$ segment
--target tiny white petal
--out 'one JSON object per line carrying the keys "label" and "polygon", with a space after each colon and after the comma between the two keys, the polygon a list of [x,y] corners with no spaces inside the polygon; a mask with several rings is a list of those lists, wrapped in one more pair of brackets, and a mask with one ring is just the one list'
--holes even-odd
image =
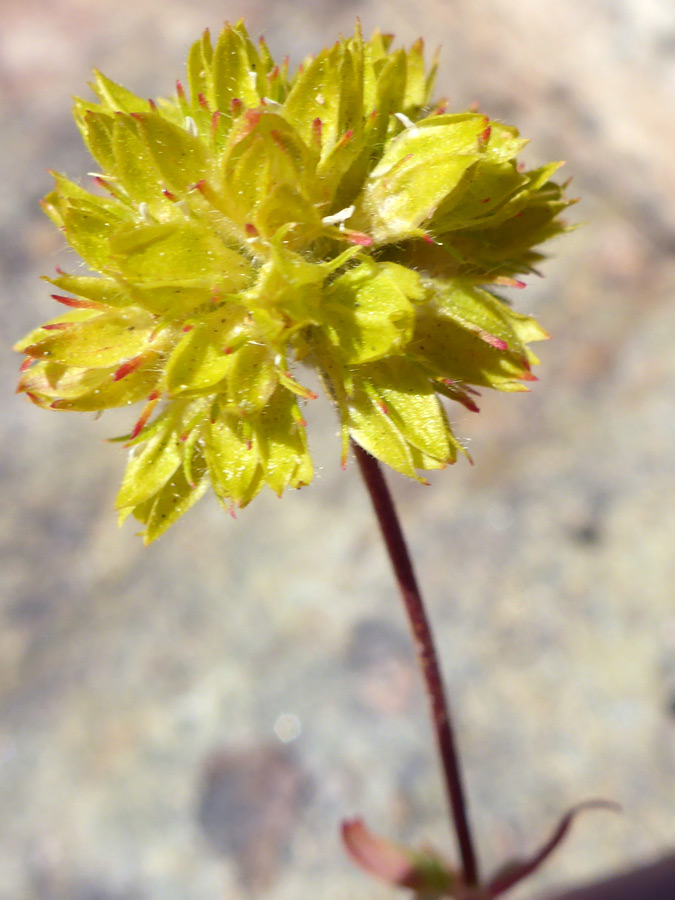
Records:
{"label": "tiny white petal", "polygon": [[199,136],[197,125],[194,119],[190,116],[186,116],[184,122],[184,126],[187,131],[194,136],[197,137]]}
{"label": "tiny white petal", "polygon": [[328,225],[341,224],[348,220],[353,214],[356,206],[352,205],[351,206],[339,211],[336,213],[322,218],[322,223]]}
{"label": "tiny white petal", "polygon": [[417,127],[408,116],[401,112],[398,112],[393,114],[401,123],[406,129],[410,129],[416,132],[420,130]]}

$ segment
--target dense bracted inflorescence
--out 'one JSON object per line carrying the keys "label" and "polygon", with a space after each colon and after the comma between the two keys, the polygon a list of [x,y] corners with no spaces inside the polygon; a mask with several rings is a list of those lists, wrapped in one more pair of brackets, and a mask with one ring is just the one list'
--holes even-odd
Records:
{"label": "dense bracted inflorescence", "polygon": [[179,83],[174,98],[154,102],[141,99],[97,72],[93,86],[98,102],[76,99],[74,115],[86,144],[101,169],[92,192],[58,174],[43,207],[93,274],[58,272],[50,281],[69,311],[29,334],[16,348],[28,356],[19,386],[36,404],[57,410],[94,410],[143,403],[126,441],[133,448],[117,503],[122,519],[132,512],[145,526],[146,541],[155,539],[211,486],[228,508],[245,506],[266,484],[276,492],[308,484],[313,474],[300,404],[316,396],[300,381],[299,362],[316,370],[340,417],[344,462],[350,437],[391,467],[411,477],[454,461],[459,449],[439,397],[451,398],[474,410],[476,387],[522,390],[535,360],[526,343],[547,336],[533,319],[514,312],[493,290],[510,286],[540,258],[534,247],[565,229],[556,216],[569,202],[550,179],[560,163],[526,171],[515,160],[524,143],[515,130],[474,111],[452,114],[430,101],[434,70],[426,74],[421,40],[408,49],[390,50],[391,36],[376,33],[366,42],[359,31],[303,63],[294,76],[273,61],[263,40],[255,47],[241,23],[226,26],[213,47],[208,32],[190,49],[186,92]]}

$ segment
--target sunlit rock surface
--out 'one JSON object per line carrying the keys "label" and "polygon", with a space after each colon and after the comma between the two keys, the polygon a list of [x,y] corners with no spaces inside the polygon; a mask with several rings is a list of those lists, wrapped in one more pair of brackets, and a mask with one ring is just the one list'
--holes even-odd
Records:
{"label": "sunlit rock surface", "polygon": [[[428,2],[393,3],[250,4],[245,16],[252,35],[264,31],[272,52],[298,61],[362,19],[367,34],[377,23],[407,44],[422,34],[430,49],[443,43],[438,86],[458,109],[472,102],[530,136],[529,161],[564,158],[582,202],[573,215],[587,225],[551,249],[559,254],[515,299],[519,310],[534,313],[555,338],[541,349],[540,385],[520,397],[486,396],[471,422],[473,469],[463,462],[433,477],[431,489],[392,479],[434,621],[457,714],[471,804],[485,870],[533,846],[564,808],[586,797],[611,797],[624,805],[624,816],[588,813],[539,879],[513,897],[535,896],[537,885],[567,884],[654,856],[673,843],[672,786],[675,773],[675,514],[675,302],[675,184],[672,172],[675,23],[669,2]],[[159,543],[145,550],[130,524],[118,531],[112,508],[124,452],[101,439],[119,433],[121,420],[42,413],[12,395],[18,359],[5,352],[2,365],[0,693],[0,897],[11,900],[200,900],[389,898],[351,867],[338,844],[340,819],[361,812],[375,830],[400,840],[429,841],[453,853],[421,694],[402,617],[356,468],[340,471],[332,410],[308,407],[321,473],[310,488],[279,501],[270,494],[232,520],[213,503],[202,503]],[[36,279],[68,258],[36,202],[50,187],[49,167],[76,176],[91,169],[70,116],[70,95],[82,93],[92,65],[148,97],[172,90],[189,44],[203,28],[238,18],[242,5],[221,3],[33,2],[6,6],[0,44],[0,97],[6,172],[0,202],[2,308],[6,346],[49,314],[48,287]]]}

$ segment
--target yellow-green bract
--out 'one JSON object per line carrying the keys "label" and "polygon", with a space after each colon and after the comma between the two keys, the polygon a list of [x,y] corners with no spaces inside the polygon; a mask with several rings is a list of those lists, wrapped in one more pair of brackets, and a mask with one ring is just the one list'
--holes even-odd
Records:
{"label": "yellow-green bract", "polygon": [[214,46],[207,31],[189,51],[186,92],[179,83],[174,98],[146,102],[97,72],[92,86],[99,102],[76,99],[74,115],[85,142],[101,169],[92,192],[58,174],[43,207],[93,274],[58,274],[48,279],[69,311],[29,334],[15,348],[29,356],[18,387],[38,405],[53,409],[95,411],[142,402],[143,406],[126,440],[132,451],[117,503],[122,519],[132,512],[144,525],[147,542],[157,537],[211,487],[228,508],[246,506],[266,483],[275,493],[307,484],[313,476],[301,405],[316,396],[300,382],[299,362],[316,370],[341,419],[343,463],[350,437],[387,465],[411,477],[453,463],[461,447],[451,431],[439,394],[474,409],[475,386],[522,391],[535,359],[526,343],[547,337],[534,320],[515,312],[494,293],[495,286],[510,286],[540,258],[534,247],[565,229],[556,216],[569,202],[551,178],[559,162],[526,172],[515,161],[524,143],[517,131],[474,111],[450,114],[430,101],[434,71],[426,73],[421,40],[408,49],[390,50],[391,37],[377,32],[366,42],[359,31],[304,62],[295,75],[273,61],[264,42],[252,43],[242,23],[225,27]]}

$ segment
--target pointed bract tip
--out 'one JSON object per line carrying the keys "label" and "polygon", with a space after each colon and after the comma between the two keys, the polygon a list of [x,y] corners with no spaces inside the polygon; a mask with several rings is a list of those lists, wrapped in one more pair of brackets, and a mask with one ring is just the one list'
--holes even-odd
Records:
{"label": "pointed bract tip", "polygon": [[345,230],[343,233],[347,241],[353,244],[363,246],[371,246],[373,243],[373,238],[365,233]]}
{"label": "pointed bract tip", "polygon": [[528,286],[525,282],[508,276],[497,276],[491,283],[501,286],[522,289]]}
{"label": "pointed bract tip", "polygon": [[486,148],[489,142],[492,128],[491,125],[487,125],[487,127],[479,134],[478,139],[478,146],[481,151]]}
{"label": "pointed bract tip", "polygon": [[51,298],[64,305],[70,308],[81,309],[96,309],[100,308],[98,304],[92,301],[66,296],[65,295],[51,294]]}
{"label": "pointed bract tip", "polygon": [[349,143],[353,137],[354,131],[351,129],[345,132],[342,137],[338,142],[335,149],[341,149]]}
{"label": "pointed bract tip", "polygon": [[130,435],[130,440],[133,441],[141,432],[147,423],[159,400],[160,395],[158,391],[154,390],[148,397],[146,404],[143,409],[139,418],[135,424]]}
{"label": "pointed bract tip", "polygon": [[139,368],[145,358],[143,354],[141,354],[122,363],[114,373],[112,381],[116,382],[119,381]]}
{"label": "pointed bract tip", "polygon": [[479,413],[480,410],[477,404],[469,397],[464,398],[459,400],[465,407],[468,410],[475,413]]}
{"label": "pointed bract tip", "polygon": [[477,333],[483,341],[494,348],[501,351],[508,351],[508,343],[495,335],[486,331],[481,331]]}

